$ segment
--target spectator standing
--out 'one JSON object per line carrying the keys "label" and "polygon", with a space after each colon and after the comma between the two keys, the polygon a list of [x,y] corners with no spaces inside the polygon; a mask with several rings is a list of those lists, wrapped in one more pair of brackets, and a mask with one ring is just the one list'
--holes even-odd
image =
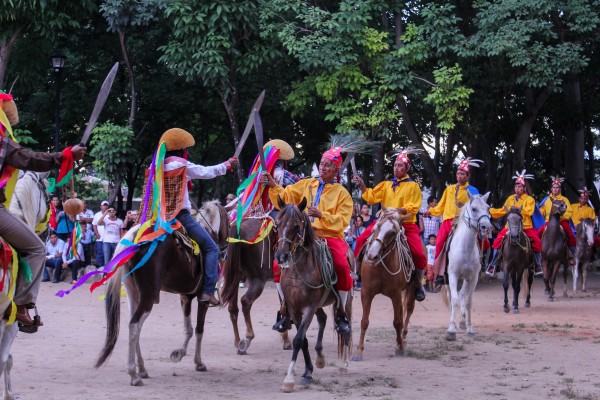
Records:
{"label": "spectator standing", "polygon": [[71,284],[75,284],[77,281],[77,275],[78,269],[83,267],[84,259],[84,251],[83,246],[80,241],[77,245],[77,255],[72,254],[71,249],[69,245],[64,246],[62,254],[62,268],[71,268],[71,273],[72,279]]}
{"label": "spectator standing", "polygon": [[428,243],[426,246],[427,263],[426,272],[426,286],[429,292],[434,292],[434,287],[433,283],[435,278],[436,278],[434,270],[434,265],[436,249],[436,235],[431,233],[428,237]]}
{"label": "spectator standing", "polygon": [[122,235],[123,221],[116,216],[116,209],[110,205],[98,221],[98,226],[104,226],[103,247],[104,260],[106,265],[111,260],[118,243]]}
{"label": "spectator standing", "polygon": [[95,214],[92,222],[93,232],[95,239],[96,239],[94,247],[96,262],[98,268],[105,266],[103,251],[103,247],[104,225],[98,225],[99,220],[104,214],[108,208],[109,204],[106,200],[101,202],[100,211]]}
{"label": "spectator standing", "polygon": [[362,219],[363,225],[362,225],[365,229],[371,225],[375,220],[375,218],[371,216],[371,207],[367,204],[363,204],[361,207],[360,216]]}
{"label": "spectator standing", "polygon": [[348,237],[353,239],[351,240],[353,241],[348,241],[349,246],[351,247],[353,251],[354,251],[356,243],[356,238],[362,234],[366,228],[363,225],[363,220],[361,216],[360,215],[355,218],[353,226],[352,224],[350,230]]}
{"label": "spectator standing", "polygon": [[138,215],[138,211],[128,210],[126,214],[125,220],[123,222],[124,225],[122,231],[123,229],[123,235],[136,224],[136,222]]}
{"label": "spectator standing", "polygon": [[432,196],[427,199],[428,207],[421,211],[420,225],[420,229],[422,233],[423,240],[425,244],[429,244],[429,237],[434,234],[437,237],[438,232],[442,223],[442,215],[437,216],[433,216],[428,210],[436,206],[438,202],[436,198]]}
{"label": "spectator standing", "polygon": [[80,222],[81,225],[86,224],[87,226],[87,230],[91,232],[93,228],[92,229],[92,224],[94,217],[95,216],[93,211],[87,208],[87,202],[88,201],[84,200],[83,201],[84,208],[82,212],[78,214],[76,219]]}
{"label": "spectator standing", "polygon": [[60,206],[60,201],[58,196],[52,196],[49,207],[50,209],[50,214],[48,222],[49,227],[51,232],[56,232],[57,226],[57,214],[59,210]]}
{"label": "spectator standing", "polygon": [[75,222],[73,218],[65,213],[61,206],[57,213],[57,227],[56,232],[61,240],[66,241],[69,237],[73,230],[75,226]]}
{"label": "spectator standing", "polygon": [[81,224],[81,236],[80,243],[82,244],[85,263],[86,266],[91,265],[93,240],[94,238],[92,231],[87,228],[88,224]]}
{"label": "spectator standing", "polygon": [[62,255],[64,248],[64,241],[58,238],[58,235],[54,232],[52,232],[46,245],[46,258],[45,267],[43,271],[43,275],[42,282],[50,281],[50,277],[47,268],[51,268],[54,272],[53,273],[52,283],[56,283],[60,281],[62,269]]}

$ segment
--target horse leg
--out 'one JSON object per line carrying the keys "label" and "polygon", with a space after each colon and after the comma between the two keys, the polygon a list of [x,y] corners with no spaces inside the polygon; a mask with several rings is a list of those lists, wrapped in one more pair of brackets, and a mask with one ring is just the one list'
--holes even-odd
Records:
{"label": "horse leg", "polygon": [[524,272],[526,279],[527,285],[526,283],[525,292],[526,296],[525,307],[528,308],[531,306],[530,297],[531,299],[531,290],[533,282],[534,274],[527,267],[524,271]]}
{"label": "horse leg", "polygon": [[6,326],[6,321],[2,320],[0,323],[0,334],[2,338],[0,344],[0,373],[4,372],[4,393],[3,400],[14,400],[18,398],[12,394],[11,378],[10,374],[13,363],[12,355],[10,353],[11,346],[18,331],[18,327],[16,322],[9,326]]}
{"label": "horse leg", "polygon": [[396,290],[392,298],[391,299],[393,307],[393,312],[394,316],[393,323],[396,333],[396,345],[395,356],[405,356],[403,336],[404,329],[403,310],[403,298],[402,300],[403,291]]}
{"label": "horse leg", "polygon": [[582,292],[586,292],[587,291],[586,288],[587,272],[588,270],[589,264],[586,260],[586,262],[582,263]]}
{"label": "horse leg", "polygon": [[580,262],[579,258],[577,256],[575,264],[572,268],[573,284],[573,293],[575,296],[577,289],[577,285],[579,276],[579,272]]}
{"label": "horse leg", "polygon": [[[293,348],[292,353],[292,358],[285,378],[282,385],[282,391],[288,393],[293,391],[295,383],[295,367],[299,351],[301,350],[304,344],[306,332],[314,315],[314,311],[304,315],[301,322],[298,326],[297,332],[292,343]],[[305,361],[308,355],[310,361],[310,355],[304,353]],[[306,345],[306,353],[308,353],[308,345]]]}
{"label": "horse leg", "polygon": [[[446,336],[446,340],[456,340],[456,331],[455,312],[458,307],[459,303],[458,293],[457,288],[458,280],[455,274],[449,274],[448,281],[449,279],[450,299],[450,318],[449,325]],[[450,271],[449,267],[447,271]]]}
{"label": "horse leg", "polygon": [[312,375],[314,368],[311,360],[308,341],[305,334],[302,346],[302,350],[303,356],[305,363],[305,370],[300,380],[300,386],[309,386],[313,381]]}
{"label": "horse leg", "polygon": [[242,310],[246,325],[246,332],[245,339],[238,342],[238,354],[247,354],[247,350],[255,336],[253,329],[251,317],[251,309],[254,302],[262,293],[264,289],[265,282],[259,279],[251,279],[247,281],[248,285],[248,289],[241,299]]}
{"label": "horse leg", "polygon": [[466,313],[465,317],[466,325],[466,333],[467,337],[474,337],[475,335],[472,324],[472,304],[473,294],[478,281],[479,270],[478,268],[470,280],[463,283],[463,300]]}
{"label": "horse leg", "polygon": [[513,313],[518,315],[519,311],[519,296],[521,288],[521,278],[522,274],[517,274],[518,270],[512,274],[513,296]]}
{"label": "horse leg", "polygon": [[544,259],[542,262],[543,269],[544,273],[543,275],[543,279],[545,286],[544,294],[549,297],[550,295],[550,285],[549,280],[550,282],[550,277],[552,273],[549,269],[548,261]]}
{"label": "horse leg", "polygon": [[356,354],[352,358],[353,361],[362,361],[363,359],[364,343],[366,334],[369,324],[370,308],[371,310],[372,302],[374,297],[364,286],[361,292],[361,299],[363,312],[361,322],[361,332],[358,347],[357,345]]}
{"label": "horse leg", "polygon": [[[508,297],[507,295],[509,287],[509,278],[507,269],[508,268],[504,269],[503,280],[504,300],[504,306],[503,308],[505,313],[509,313],[510,309],[508,303]],[[514,286],[514,280],[513,282],[513,288]]]}
{"label": "horse leg", "polygon": [[180,362],[182,358],[186,355],[188,345],[193,333],[191,318],[191,300],[188,296],[184,295],[180,295],[181,308],[183,313],[184,331],[184,341],[181,347],[175,350],[171,353],[170,358],[173,362]]}
{"label": "horse leg", "polygon": [[239,310],[237,302],[238,300],[238,291],[236,290],[234,295],[232,299],[228,305],[228,309],[233,329],[234,337],[234,346],[237,350],[240,340],[240,336],[239,333],[238,322]]}
{"label": "horse leg", "polygon": [[566,264],[563,264],[563,279],[564,283],[563,288],[563,298],[568,298],[567,290],[567,286],[568,274],[569,270],[568,263],[564,263]]}
{"label": "horse leg", "polygon": [[466,301],[467,291],[466,293],[467,286],[464,282],[459,293],[460,304],[461,310],[459,325],[459,329],[465,330],[467,329],[466,318]]}
{"label": "horse leg", "polygon": [[318,334],[316,343],[315,348],[317,355],[315,364],[317,368],[324,368],[326,363],[325,358],[322,352],[323,346],[322,342],[325,328],[327,319],[327,316],[325,312],[322,308],[318,308],[316,312],[317,319],[319,328],[318,329]]}
{"label": "horse leg", "polygon": [[194,360],[195,366],[196,371],[207,371],[206,365],[202,362],[201,355],[201,345],[203,337],[204,328],[206,315],[208,310],[208,304],[200,302],[198,297],[197,322],[195,332],[196,340],[196,344]]}
{"label": "horse leg", "polygon": [[[128,362],[127,371],[131,377],[130,385],[135,386],[142,386],[143,384],[142,378],[148,378],[148,374],[145,368],[143,359],[141,355],[141,351],[139,343],[139,338],[143,324],[153,308],[153,300],[145,298],[142,298],[136,308],[129,323],[129,339]],[[137,356],[137,371],[136,368],[136,354]]]}

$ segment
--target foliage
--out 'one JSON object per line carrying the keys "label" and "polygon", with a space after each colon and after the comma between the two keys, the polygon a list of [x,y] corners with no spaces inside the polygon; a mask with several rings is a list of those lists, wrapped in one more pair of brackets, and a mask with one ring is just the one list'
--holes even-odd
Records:
{"label": "foliage", "polygon": [[133,132],[129,127],[121,126],[108,122],[94,128],[92,132],[91,144],[92,148],[90,155],[95,158],[93,164],[96,170],[103,176],[107,177],[109,181],[114,183],[118,178],[124,174],[125,164],[132,159],[134,152],[132,144],[134,139]]}
{"label": "foliage", "polygon": [[106,20],[108,24],[108,30],[112,32],[117,32],[124,31],[127,27],[134,26],[144,26],[151,22],[159,21],[158,12],[166,7],[166,2],[159,0],[105,0],[100,7],[101,14]]}

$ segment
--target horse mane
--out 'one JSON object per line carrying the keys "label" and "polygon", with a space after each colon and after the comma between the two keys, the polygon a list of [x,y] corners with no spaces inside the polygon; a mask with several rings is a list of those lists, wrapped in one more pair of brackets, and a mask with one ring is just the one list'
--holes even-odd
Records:
{"label": "horse mane", "polygon": [[508,211],[507,215],[510,214],[516,214],[520,216],[521,216],[521,212],[520,208],[515,206],[511,206],[509,210]]}
{"label": "horse mane", "polygon": [[220,228],[220,213],[219,209],[220,203],[217,199],[203,202],[202,206],[198,212],[204,216],[204,218],[200,217],[196,220],[205,228],[209,225],[213,232],[219,232]]}
{"label": "horse mane", "polygon": [[304,237],[304,242],[308,247],[318,239],[316,233],[312,227],[311,222],[309,216],[305,213],[300,211],[298,207],[294,204],[289,203],[283,208],[281,210],[279,214],[279,220],[286,220],[291,217],[295,215],[300,214],[300,218],[304,221],[305,228]]}
{"label": "horse mane", "polygon": [[[33,172],[26,172],[23,176],[18,179],[13,194],[10,205],[10,211],[20,218],[30,227],[35,230],[39,222],[38,218],[43,218],[46,213],[45,197],[33,195],[38,190],[36,177],[41,180],[43,177]],[[39,212],[43,209],[43,212]]]}

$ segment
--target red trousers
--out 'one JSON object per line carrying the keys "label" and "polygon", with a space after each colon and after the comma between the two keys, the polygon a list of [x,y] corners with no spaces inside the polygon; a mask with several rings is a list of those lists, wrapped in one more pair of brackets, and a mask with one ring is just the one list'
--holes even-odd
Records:
{"label": "red trousers", "polygon": [[376,224],[376,222],[374,222],[364,230],[362,234],[357,237],[356,240],[354,252],[355,258],[358,258],[358,255],[372,233]]}
{"label": "red trousers", "polygon": [[[539,236],[537,232],[534,228],[526,228],[522,230],[527,236],[530,239],[533,252],[541,252],[541,241]],[[507,233],[507,229],[505,226],[499,233],[494,242],[492,246],[493,249],[501,249],[503,239]]]}
{"label": "red trousers", "polygon": [[[568,221],[564,220],[560,220],[560,225],[562,226],[566,236],[567,240],[567,245],[568,247],[572,247],[576,246],[576,240],[570,225]],[[547,226],[548,222],[546,222],[543,226],[538,229],[538,233],[540,239],[541,238]]]}
{"label": "red trousers", "polygon": [[[353,281],[350,272],[350,268],[347,257],[348,246],[344,239],[334,238],[321,238],[326,241],[332,255],[334,268],[337,276],[336,289],[343,291],[349,291],[353,285]],[[280,268],[275,258],[273,261],[273,268],[274,282],[279,283],[281,274]]]}

